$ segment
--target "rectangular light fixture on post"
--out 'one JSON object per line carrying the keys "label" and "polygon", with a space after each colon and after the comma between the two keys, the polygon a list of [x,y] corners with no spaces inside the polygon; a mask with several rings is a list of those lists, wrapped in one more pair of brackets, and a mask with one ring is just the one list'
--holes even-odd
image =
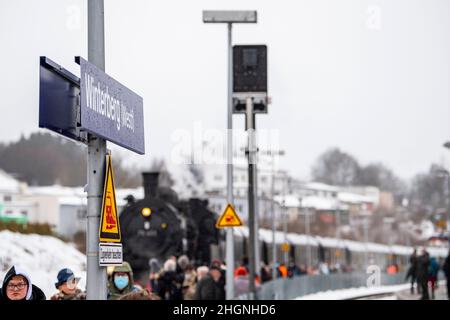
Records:
{"label": "rectangular light fixture on post", "polygon": [[206,23],[257,23],[257,11],[225,11],[221,10],[217,11],[213,10],[203,10],[203,22]]}

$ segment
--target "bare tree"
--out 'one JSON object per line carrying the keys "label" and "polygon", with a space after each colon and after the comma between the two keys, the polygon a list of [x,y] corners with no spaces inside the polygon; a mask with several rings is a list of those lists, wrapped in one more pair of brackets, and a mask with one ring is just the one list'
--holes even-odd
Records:
{"label": "bare tree", "polygon": [[334,185],[338,185],[347,186],[354,185],[357,183],[360,170],[360,167],[356,159],[352,156],[344,152],[337,148],[333,148],[320,155],[312,169],[312,178],[316,181]]}
{"label": "bare tree", "polygon": [[405,183],[393,173],[394,172],[381,163],[373,163],[368,165],[361,168],[360,173],[357,180],[357,185],[375,186],[384,191],[388,191],[396,194],[401,193],[405,193],[407,188]]}

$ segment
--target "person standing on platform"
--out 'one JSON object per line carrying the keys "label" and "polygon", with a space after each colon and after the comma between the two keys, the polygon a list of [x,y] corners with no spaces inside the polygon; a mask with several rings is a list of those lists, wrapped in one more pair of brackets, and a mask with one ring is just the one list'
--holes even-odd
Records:
{"label": "person standing on platform", "polygon": [[450,301],[450,249],[448,255],[449,256],[447,256],[443,265],[443,270],[446,277],[447,295],[447,297]]}

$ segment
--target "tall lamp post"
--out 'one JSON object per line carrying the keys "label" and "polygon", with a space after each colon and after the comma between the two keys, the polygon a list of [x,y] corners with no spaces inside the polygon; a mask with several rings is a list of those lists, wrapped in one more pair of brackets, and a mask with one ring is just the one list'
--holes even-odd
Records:
{"label": "tall lamp post", "polygon": [[[257,11],[203,11],[203,23],[226,23],[228,27],[228,32],[227,49],[228,69],[227,76],[228,80],[227,95],[227,200],[228,204],[233,204],[233,159],[232,136],[232,111],[233,75],[233,69],[232,36],[232,27],[233,23],[257,23]],[[226,263],[227,267],[226,274],[226,299],[229,300],[234,297],[234,253],[233,228],[227,228],[226,235]]]}

